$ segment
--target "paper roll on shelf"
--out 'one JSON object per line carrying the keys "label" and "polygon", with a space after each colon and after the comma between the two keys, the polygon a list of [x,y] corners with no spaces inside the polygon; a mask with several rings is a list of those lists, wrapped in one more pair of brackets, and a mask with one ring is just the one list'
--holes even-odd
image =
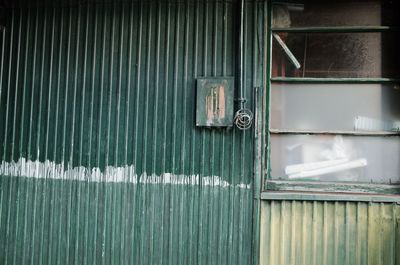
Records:
{"label": "paper roll on shelf", "polygon": [[326,161],[316,162],[297,164],[291,165],[285,167],[285,174],[287,175],[291,175],[302,172],[307,171],[314,170],[327,167],[345,163],[349,161],[349,159],[345,158],[341,159],[329,160]]}
{"label": "paper roll on shelf", "polygon": [[310,170],[306,170],[298,173],[292,174],[288,176],[289,179],[293,179],[306,178],[318,176],[334,173],[351,169],[364,167],[368,165],[367,161],[365,158],[361,159],[360,159],[347,162],[335,165],[324,167],[319,168]]}

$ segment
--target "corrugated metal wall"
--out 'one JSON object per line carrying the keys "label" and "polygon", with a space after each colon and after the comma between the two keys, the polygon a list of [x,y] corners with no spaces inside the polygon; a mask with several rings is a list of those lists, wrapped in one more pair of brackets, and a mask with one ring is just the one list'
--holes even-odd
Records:
{"label": "corrugated metal wall", "polygon": [[[252,223],[253,131],[195,129],[195,77],[200,76],[236,76],[237,32],[237,3],[220,1],[144,2],[125,4],[94,4],[60,8],[36,8],[7,10],[5,29],[1,33],[0,107],[0,155],[0,264],[250,264],[252,259]],[[262,21],[263,3],[246,2],[245,70],[243,74],[248,107],[252,107],[253,87],[261,85],[261,35],[257,33],[258,20]]]}
{"label": "corrugated metal wall", "polygon": [[400,264],[400,205],[387,203],[343,202],[299,201],[263,201],[261,208],[261,264],[273,265],[278,264],[284,265],[289,264],[315,265],[326,264],[347,264],[391,265]]}

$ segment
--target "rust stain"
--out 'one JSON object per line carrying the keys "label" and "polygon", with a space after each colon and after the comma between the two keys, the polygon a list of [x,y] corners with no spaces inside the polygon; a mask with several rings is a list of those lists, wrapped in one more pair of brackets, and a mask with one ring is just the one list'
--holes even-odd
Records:
{"label": "rust stain", "polygon": [[216,120],[223,119],[225,116],[225,91],[224,86],[220,85],[211,88],[209,93],[206,98],[206,105],[207,121],[209,122],[213,122],[211,121]]}

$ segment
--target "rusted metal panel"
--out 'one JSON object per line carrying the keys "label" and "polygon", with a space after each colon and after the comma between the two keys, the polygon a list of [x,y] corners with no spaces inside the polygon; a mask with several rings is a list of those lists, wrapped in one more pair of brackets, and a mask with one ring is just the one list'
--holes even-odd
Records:
{"label": "rusted metal panel", "polygon": [[399,248],[400,240],[400,205],[392,203],[345,202],[319,201],[285,201],[263,201],[261,208],[261,243],[260,254],[261,264],[301,264],[305,265],[316,264],[360,264],[391,265],[400,264]]}
{"label": "rusted metal panel", "polygon": [[[40,7],[7,10],[5,30],[1,32],[0,111],[0,264],[251,264],[253,257],[252,234],[253,132],[230,130],[213,131],[195,127],[195,83],[198,76],[236,76],[235,25],[236,3],[231,1],[148,1],[116,3],[81,4],[70,7]],[[264,4],[253,2],[246,2],[245,66],[243,74],[248,107],[252,107],[252,87],[261,85],[261,50],[255,25]]]}
{"label": "rusted metal panel", "polygon": [[233,114],[234,92],[234,78],[225,78],[222,77],[218,78],[198,78],[197,81],[196,110],[196,126],[217,127],[231,127],[233,123]]}

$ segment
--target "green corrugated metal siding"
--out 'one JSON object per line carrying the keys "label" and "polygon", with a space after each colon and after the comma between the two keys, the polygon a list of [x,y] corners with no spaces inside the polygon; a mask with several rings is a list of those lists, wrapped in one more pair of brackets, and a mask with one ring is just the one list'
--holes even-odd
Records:
{"label": "green corrugated metal siding", "polygon": [[[5,29],[1,34],[0,106],[0,176],[0,264],[250,264],[252,259],[252,225],[253,131],[195,129],[195,76],[233,76],[237,74],[236,57],[238,3],[216,1],[144,2],[126,4],[84,4],[70,8],[36,8],[7,10]],[[252,108],[253,86],[260,86],[261,35],[257,35],[256,21],[262,17],[263,4],[247,2],[245,16],[245,67],[244,76],[248,106]]]}
{"label": "green corrugated metal siding", "polygon": [[347,264],[391,265],[400,264],[400,205],[387,203],[343,202],[299,201],[263,201],[261,208],[261,264],[273,265],[278,264],[298,264],[309,265],[332,264]]}

